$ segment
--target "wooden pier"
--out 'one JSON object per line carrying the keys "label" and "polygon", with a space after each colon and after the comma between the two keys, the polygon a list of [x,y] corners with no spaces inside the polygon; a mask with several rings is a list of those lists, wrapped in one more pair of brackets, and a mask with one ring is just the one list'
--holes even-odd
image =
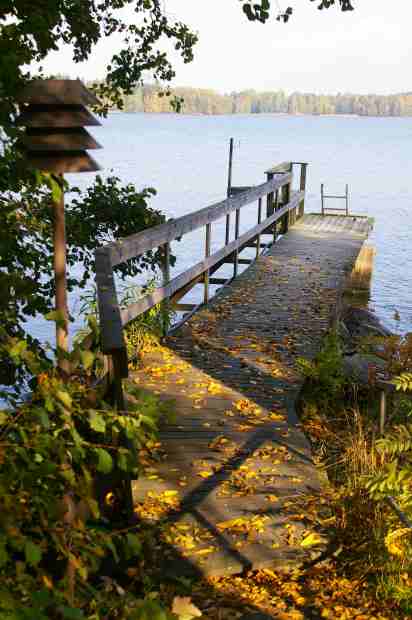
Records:
{"label": "wooden pier", "polygon": [[[341,291],[371,228],[370,219],[354,216],[303,215],[306,165],[302,164],[298,191],[292,191],[291,163],[269,170],[267,183],[241,192],[213,206],[102,249],[97,260],[100,313],[106,352],[113,356],[119,403],[122,407],[121,380],[128,373],[121,327],[134,317],[165,298],[177,303],[192,285],[203,282],[205,303],[157,350],[144,356],[141,368],[128,377],[143,390],[174,402],[175,420],[164,425],[154,459],[148,459],[145,476],[133,484],[135,511],[156,532],[158,560],[164,573],[222,575],[264,566],[279,568],[299,563],[321,550],[327,540],[327,511],[325,506],[325,529],[311,519],[314,507],[322,504],[322,479],[312,459],[310,447],[300,427],[294,406],[303,381],[295,366],[298,356],[312,358],[319,350],[323,339],[336,314]],[[169,241],[199,226],[206,226],[205,260],[172,280],[165,268],[165,284],[129,309],[121,310],[116,303],[112,266],[154,247],[163,246],[167,258]],[[235,211],[235,238],[216,253],[210,254],[211,223],[220,217],[228,218]],[[228,259],[234,263],[234,278],[228,282],[212,301],[207,293],[213,274]],[[242,206],[257,201],[257,226],[240,237],[238,224]],[[257,259],[239,276],[236,270],[243,247],[255,246]],[[266,203],[266,218],[262,213],[263,197]],[[283,237],[274,243],[281,230]]]}

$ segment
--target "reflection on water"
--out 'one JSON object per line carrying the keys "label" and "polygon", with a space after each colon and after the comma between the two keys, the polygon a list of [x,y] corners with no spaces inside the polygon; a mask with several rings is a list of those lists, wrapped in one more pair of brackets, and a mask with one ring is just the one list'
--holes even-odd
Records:
{"label": "reflection on water", "polygon": [[[410,154],[412,139],[412,118],[321,117],[262,115],[212,116],[113,114],[99,127],[91,130],[104,148],[96,154],[105,175],[115,174],[125,182],[134,182],[137,187],[154,186],[158,192],[152,203],[172,218],[200,208],[225,197],[229,137],[235,137],[233,184],[252,184],[264,181],[264,171],[273,164],[288,160],[309,161],[306,211],[320,211],[320,183],[324,182],[328,193],[344,193],[345,183],[349,183],[351,212],[368,215],[375,218],[375,228],[370,240],[377,250],[372,288],[371,304],[386,325],[393,330],[404,332],[412,329],[412,307],[409,290],[412,272],[411,262],[412,228],[410,224],[412,196],[410,184],[412,165]],[[178,260],[173,272],[182,271],[202,257],[204,246],[204,232],[199,231],[172,245]],[[43,339],[50,338],[50,325],[39,320],[31,323],[31,331]],[[241,232],[256,222],[256,208],[242,209]],[[84,187],[92,181],[93,174],[68,175],[69,182]],[[217,249],[223,236],[223,224],[213,226],[212,246]],[[71,295],[71,310],[76,316],[79,306],[77,295]],[[394,318],[397,311],[401,320]]]}

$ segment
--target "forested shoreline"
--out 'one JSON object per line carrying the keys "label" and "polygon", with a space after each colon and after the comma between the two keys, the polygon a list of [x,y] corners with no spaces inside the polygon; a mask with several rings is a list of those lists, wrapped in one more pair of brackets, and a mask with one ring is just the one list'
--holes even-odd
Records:
{"label": "forested shoreline", "polygon": [[258,92],[254,90],[247,90],[225,94],[221,94],[213,90],[190,88],[174,88],[169,96],[159,96],[160,88],[154,85],[145,85],[135,90],[134,94],[127,96],[125,102],[125,111],[130,112],[153,113],[171,113],[171,100],[183,100],[181,111],[187,114],[228,114],[273,113],[296,114],[331,115],[392,116],[412,116],[412,93],[405,93],[389,95],[363,95],[351,94],[321,95],[295,92],[288,95],[282,90],[270,92]]}

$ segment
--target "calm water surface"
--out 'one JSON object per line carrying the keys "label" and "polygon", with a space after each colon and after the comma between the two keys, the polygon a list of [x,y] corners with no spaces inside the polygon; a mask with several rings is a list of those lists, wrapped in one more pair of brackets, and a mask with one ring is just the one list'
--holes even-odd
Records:
{"label": "calm water surface", "polygon": [[[320,211],[320,183],[324,182],[328,193],[344,193],[345,182],[349,184],[351,198],[350,211],[375,217],[375,227],[371,239],[377,250],[372,291],[371,305],[387,326],[397,332],[412,331],[412,306],[410,288],[412,277],[412,187],[412,119],[398,118],[328,117],[259,115],[211,116],[113,114],[92,132],[104,148],[93,154],[103,167],[102,175],[116,174],[125,182],[132,182],[139,188],[152,185],[159,192],[151,203],[171,217],[177,217],[224,198],[227,179],[228,140],[235,137],[234,184],[256,184],[264,180],[264,170],[284,160],[309,161],[306,211]],[[201,258],[204,244],[203,233],[193,233],[172,248],[178,259],[173,272],[178,273]],[[256,223],[256,206],[242,209],[241,231]],[[50,339],[50,326],[39,320],[32,324],[32,331],[42,338]],[[83,187],[91,182],[93,174],[67,175],[70,182]],[[223,237],[222,226],[213,226],[213,247],[218,248]],[[78,313],[79,303],[75,294],[70,301],[73,314]],[[395,311],[399,312],[400,321],[394,319]]]}

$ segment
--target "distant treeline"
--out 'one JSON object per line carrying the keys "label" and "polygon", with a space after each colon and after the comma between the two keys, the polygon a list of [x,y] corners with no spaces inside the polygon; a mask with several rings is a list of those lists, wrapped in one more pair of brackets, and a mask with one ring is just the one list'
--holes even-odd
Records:
{"label": "distant treeline", "polygon": [[171,103],[172,98],[183,98],[182,113],[192,114],[284,113],[291,114],[311,114],[315,115],[340,114],[371,116],[412,116],[412,93],[408,93],[389,95],[358,95],[354,94],[320,95],[296,92],[288,95],[282,91],[268,92],[257,92],[253,90],[248,90],[222,95],[210,89],[180,88],[173,89],[171,96],[159,96],[160,89],[152,84],[138,88],[134,94],[126,97],[126,111],[131,112],[162,113],[172,112]]}

